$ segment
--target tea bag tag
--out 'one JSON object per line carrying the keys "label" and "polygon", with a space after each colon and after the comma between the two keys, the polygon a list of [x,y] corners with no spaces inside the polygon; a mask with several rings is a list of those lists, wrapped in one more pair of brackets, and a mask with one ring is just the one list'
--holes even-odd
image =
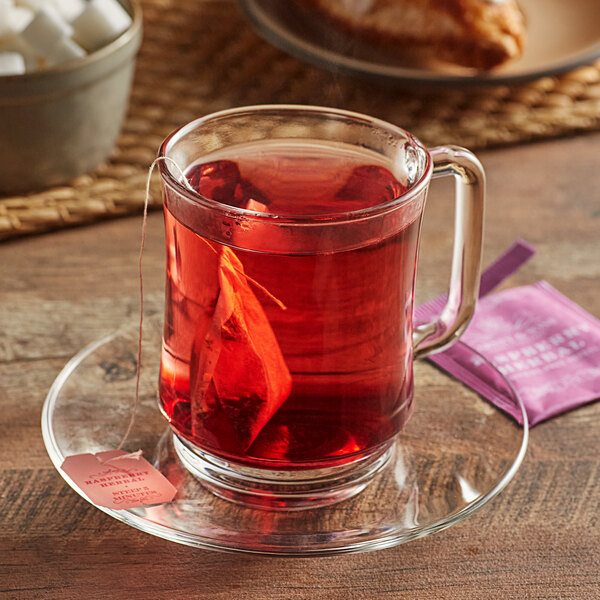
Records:
{"label": "tea bag tag", "polygon": [[69,456],[63,462],[61,469],[94,505],[117,510],[133,508],[144,505],[149,506],[170,502],[178,490],[155,468],[142,456],[141,450],[131,454],[121,450],[112,450],[95,453],[86,453]]}

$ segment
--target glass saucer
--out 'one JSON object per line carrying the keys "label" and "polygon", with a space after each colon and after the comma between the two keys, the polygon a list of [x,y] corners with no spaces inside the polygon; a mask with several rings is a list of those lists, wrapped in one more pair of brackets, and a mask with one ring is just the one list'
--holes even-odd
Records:
{"label": "glass saucer", "polygon": [[[130,451],[142,449],[144,454],[179,490],[172,503],[122,510],[98,508],[119,520],[148,533],[182,544],[208,549],[283,555],[322,555],[373,550],[390,547],[440,531],[466,518],[499,493],[514,476],[525,454],[529,432],[467,388],[424,361],[415,362],[415,413],[396,441],[390,462],[362,492],[350,499],[321,508],[281,512],[244,507],[218,498],[202,486],[182,465],[173,446],[173,434],[158,409],[157,389],[161,334],[160,318],[154,317],[145,321],[139,406],[134,427],[123,449]],[[62,477],[85,498],[60,467],[66,455],[115,449],[126,431],[133,405],[137,354],[137,323],[133,323],[81,350],[61,371],[47,395],[42,416],[42,431],[47,451]],[[505,385],[516,406],[524,413],[521,401]]]}

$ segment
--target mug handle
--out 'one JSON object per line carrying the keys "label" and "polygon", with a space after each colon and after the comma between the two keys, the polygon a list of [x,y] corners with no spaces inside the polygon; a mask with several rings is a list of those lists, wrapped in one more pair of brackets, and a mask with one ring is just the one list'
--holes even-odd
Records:
{"label": "mug handle", "polygon": [[413,350],[415,359],[444,350],[455,342],[467,327],[473,315],[479,291],[483,236],[484,201],[485,197],[485,175],[481,163],[469,150],[455,146],[441,146],[429,150],[433,163],[433,178],[451,175],[456,180],[454,243],[448,297],[444,308],[436,320],[415,327],[413,334]]}

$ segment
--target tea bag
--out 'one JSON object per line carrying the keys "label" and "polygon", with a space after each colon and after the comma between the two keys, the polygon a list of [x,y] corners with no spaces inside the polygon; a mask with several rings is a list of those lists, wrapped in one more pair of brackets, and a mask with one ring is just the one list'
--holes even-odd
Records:
{"label": "tea bag", "polygon": [[208,331],[202,330],[193,343],[190,371],[190,390],[192,401],[192,428],[195,435],[213,435],[221,447],[225,446],[232,451],[246,450],[290,394],[292,383],[291,376],[265,312],[250,286],[241,261],[230,248],[222,247],[218,259],[219,296]]}

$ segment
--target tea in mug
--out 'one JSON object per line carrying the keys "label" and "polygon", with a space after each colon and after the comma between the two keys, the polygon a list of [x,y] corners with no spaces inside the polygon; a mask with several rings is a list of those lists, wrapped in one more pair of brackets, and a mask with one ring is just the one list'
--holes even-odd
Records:
{"label": "tea in mug", "polygon": [[[294,470],[321,468],[347,463],[385,447],[410,417],[413,393],[412,370],[412,311],[420,217],[402,225],[392,236],[370,240],[357,248],[319,252],[319,227],[314,228],[314,244],[308,243],[302,253],[290,251],[290,239],[283,233],[270,244],[277,250],[267,253],[253,249],[250,235],[237,237],[246,242],[225,244],[201,235],[166,197],[165,208],[167,258],[166,311],[160,375],[161,408],[177,433],[210,454],[253,467]],[[284,218],[303,218],[319,223],[335,213],[363,211],[392,201],[408,191],[380,157],[366,150],[307,140],[265,140],[226,149],[191,166],[185,173],[192,187],[207,200]],[[259,224],[252,235],[273,235],[272,228],[261,233]]]}

